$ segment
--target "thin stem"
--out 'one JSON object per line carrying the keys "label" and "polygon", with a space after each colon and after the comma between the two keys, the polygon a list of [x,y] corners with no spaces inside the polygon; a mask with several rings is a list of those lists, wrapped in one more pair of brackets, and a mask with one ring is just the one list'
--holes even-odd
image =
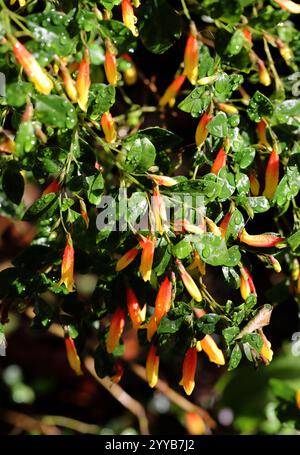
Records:
{"label": "thin stem", "polygon": [[191,18],[191,17],[185,1],[186,0],[181,0],[181,4],[182,4],[183,11],[186,17],[190,22]]}

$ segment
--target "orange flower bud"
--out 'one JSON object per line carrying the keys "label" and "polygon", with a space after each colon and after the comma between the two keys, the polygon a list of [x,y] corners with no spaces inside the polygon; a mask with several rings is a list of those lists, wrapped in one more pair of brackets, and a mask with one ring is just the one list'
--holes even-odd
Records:
{"label": "orange flower bud", "polygon": [[139,35],[138,31],[135,25],[137,21],[137,18],[135,17],[133,8],[130,0],[122,0],[122,17],[124,25],[130,30],[135,37]]}
{"label": "orange flower bud", "polygon": [[82,217],[85,222],[87,229],[89,226],[89,219],[86,208],[86,205],[83,199],[79,199],[81,214]]}
{"label": "orange flower bud", "polygon": [[61,62],[60,67],[60,69],[63,80],[65,86],[66,92],[68,96],[73,103],[77,102],[77,93],[76,86],[75,82],[71,76],[69,70],[63,62]]}
{"label": "orange flower bud", "polygon": [[196,144],[198,147],[204,143],[207,137],[208,133],[208,131],[206,127],[208,123],[212,120],[213,117],[205,112],[201,118],[198,124],[195,135],[195,140]]}
{"label": "orange flower bud", "polygon": [[203,350],[207,355],[209,358],[210,362],[216,363],[218,365],[224,365],[225,363],[223,352],[219,349],[214,340],[210,335],[206,335],[201,341],[201,345]]}
{"label": "orange flower bud", "polygon": [[224,239],[226,238],[226,234],[227,228],[231,218],[231,214],[229,211],[224,217],[220,224],[219,229],[221,233],[222,238]]}
{"label": "orange flower bud", "polygon": [[160,194],[158,185],[157,187],[153,189],[152,205],[153,215],[154,215],[155,229],[157,231],[162,235],[167,230],[167,217],[165,205],[164,201]]}
{"label": "orange flower bud", "polygon": [[186,75],[191,84],[195,85],[197,81],[198,77],[199,52],[199,47],[196,35],[196,30],[194,25],[193,25],[190,32],[187,40],[185,49],[184,54],[184,70],[183,74]]}
{"label": "orange flower bud", "polygon": [[252,34],[250,30],[248,29],[250,28],[244,27],[242,31],[243,31],[243,35],[245,39],[251,46],[253,45],[252,38]]}
{"label": "orange flower bud", "polygon": [[119,363],[117,363],[114,368],[115,372],[115,374],[110,378],[113,383],[118,384],[123,376],[124,370],[123,366]]}
{"label": "orange flower bud", "polygon": [[211,232],[216,236],[220,237],[222,236],[222,232],[220,228],[214,223],[214,221],[207,217],[205,217],[206,222]]}
{"label": "orange flower bud", "polygon": [[194,346],[194,348],[190,348],[186,351],[183,363],[182,370],[182,378],[179,384],[182,385],[187,395],[191,395],[192,392],[195,386],[195,376],[197,365],[197,350]]}
{"label": "orange flower bud", "polygon": [[241,267],[240,289],[241,295],[244,300],[245,300],[252,294],[256,295],[256,290],[253,281],[252,277],[248,269],[244,266]]}
{"label": "orange flower bud", "polygon": [[128,266],[135,258],[137,255],[139,251],[139,249],[135,247],[125,253],[117,262],[115,270],[118,272],[122,270]]}
{"label": "orange flower bud", "polygon": [[105,136],[105,140],[109,143],[114,143],[117,137],[117,134],[115,126],[114,121],[110,113],[111,112],[104,112],[101,118],[101,126]]}
{"label": "orange flower bud", "polygon": [[140,307],[140,306],[139,302],[134,292],[131,288],[127,288],[126,291],[127,302],[127,306],[128,312],[134,328],[138,329],[145,319],[145,312],[146,308],[145,306],[143,311]]}
{"label": "orange flower bud", "polygon": [[287,11],[292,14],[300,14],[300,4],[296,4],[296,3],[290,0],[274,0],[281,8]]}
{"label": "orange flower bud", "polygon": [[14,153],[15,151],[16,146],[15,142],[11,139],[10,138],[6,138],[2,141],[0,141],[0,152],[9,153]]}
{"label": "orange flower bud", "polygon": [[118,307],[114,314],[113,314],[110,325],[108,334],[106,340],[106,348],[108,353],[113,353],[114,349],[118,347],[120,342],[120,338],[123,332],[125,324],[125,315],[124,310],[120,307]]}
{"label": "orange flower bud", "polygon": [[26,74],[29,79],[34,85],[37,91],[46,95],[49,95],[53,87],[52,81],[43,68],[39,64],[30,52],[18,41],[14,39],[13,50],[14,54],[16,58],[23,68]]}
{"label": "orange flower bud", "polygon": [[61,270],[61,278],[58,284],[59,287],[62,283],[64,283],[68,291],[71,292],[73,291],[74,281],[74,251],[72,239],[70,234],[67,234],[67,240],[65,248],[63,255]]}
{"label": "orange flower bud", "polygon": [[114,48],[113,47],[109,41],[106,41],[106,46],[105,61],[104,66],[106,77],[109,83],[110,84],[114,86],[117,85],[118,77],[117,66],[117,62]]}
{"label": "orange flower bud", "polygon": [[269,255],[269,259],[272,266],[275,272],[280,273],[281,271],[281,266],[279,262],[275,257],[271,255],[270,257]]}
{"label": "orange flower bud", "polygon": [[217,175],[222,168],[226,166],[227,159],[227,155],[223,147],[221,147],[215,159],[210,172],[216,175]]}
{"label": "orange flower bud", "polygon": [[260,191],[260,184],[255,173],[253,172],[251,172],[249,176],[250,185],[250,189],[253,196],[258,196]]}
{"label": "orange flower bud", "polygon": [[272,234],[267,234],[251,235],[247,233],[245,229],[243,229],[241,234],[240,237],[240,241],[250,246],[257,247],[268,247],[268,248],[276,246],[279,243],[285,240],[285,239],[276,235]]}
{"label": "orange flower bud", "polygon": [[197,268],[198,270],[201,275],[205,275],[206,271],[206,265],[203,261],[199,255],[199,254],[196,250],[194,253],[194,259],[192,263],[188,268],[189,271],[191,271]]}
{"label": "orange flower bud", "polygon": [[262,338],[263,342],[263,344],[260,354],[262,357],[265,363],[268,364],[272,361],[273,356],[273,352],[271,348],[271,344],[268,340],[264,334],[262,330],[260,330],[260,334]]}
{"label": "orange flower bud", "polygon": [[43,196],[50,193],[57,193],[60,189],[60,184],[55,180],[49,184],[44,190],[42,194],[42,196]]}
{"label": "orange flower bud", "polygon": [[296,400],[296,405],[299,410],[300,410],[300,390],[299,388],[296,392],[296,398],[295,396]]}
{"label": "orange flower bud", "polygon": [[84,50],[84,54],[80,64],[76,81],[76,87],[78,95],[78,104],[83,111],[86,112],[88,103],[89,91],[91,83],[90,76],[90,65],[89,52],[87,48]]}
{"label": "orange flower bud", "polygon": [[81,367],[81,362],[79,357],[77,353],[76,347],[73,339],[69,336],[68,335],[65,339],[65,343],[67,355],[67,358],[70,366],[78,376],[83,374]]}
{"label": "orange flower bud", "polygon": [[268,71],[265,65],[263,60],[259,59],[257,61],[258,64],[259,78],[260,83],[265,86],[269,86],[271,83],[271,79]]}
{"label": "orange flower bud", "polygon": [[173,178],[167,176],[163,176],[151,174],[147,174],[147,177],[153,181],[158,185],[166,186],[167,187],[171,187],[177,184],[179,182]]}
{"label": "orange flower bud", "polygon": [[206,428],[205,423],[203,419],[198,413],[194,412],[187,412],[185,415],[185,426],[188,433],[192,435],[201,435],[205,434]]}
{"label": "orange flower bud", "polygon": [[265,188],[263,194],[263,195],[269,199],[272,199],[274,195],[278,185],[279,181],[279,171],[280,161],[279,156],[275,149],[273,149],[270,156],[267,166],[265,176]]}
{"label": "orange flower bud", "polygon": [[146,378],[150,387],[152,388],[156,386],[158,380],[159,360],[159,356],[156,354],[157,350],[156,346],[152,345],[150,348],[147,358],[146,365]]}
{"label": "orange flower bud", "polygon": [[191,296],[193,298],[198,302],[202,301],[202,297],[201,293],[193,279],[186,270],[183,265],[179,259],[176,259],[176,264],[178,268],[180,276],[186,289]]}
{"label": "orange flower bud", "polygon": [[259,138],[258,144],[263,145],[267,148],[269,148],[271,147],[267,139],[266,133],[267,125],[263,118],[257,125],[257,130],[258,140]]}
{"label": "orange flower bud", "polygon": [[224,103],[218,103],[218,108],[222,111],[230,115],[237,114],[239,113],[238,109],[234,106],[230,104]]}
{"label": "orange flower bud", "polygon": [[171,107],[175,104],[175,100],[176,96],[180,90],[185,80],[185,76],[183,75],[178,75],[174,80],[169,86],[166,90],[162,97],[161,97],[159,101],[159,105],[162,107],[167,106],[165,105],[169,103],[170,107]]}
{"label": "orange flower bud", "polygon": [[122,57],[123,59],[127,60],[130,64],[130,66],[129,67],[125,69],[123,74],[124,76],[124,80],[125,84],[130,86],[135,84],[137,82],[138,76],[136,67],[131,57],[127,54],[123,54]]}
{"label": "orange flower bud", "polygon": [[152,337],[156,331],[159,324],[161,320],[169,311],[171,307],[172,295],[172,284],[168,277],[165,278],[159,289],[156,299],[155,304],[155,309],[153,314],[150,319],[150,320],[147,326],[147,337],[148,341],[151,341]]}
{"label": "orange flower bud", "polygon": [[156,242],[156,238],[152,239],[151,237],[142,237],[139,243],[142,249],[141,261],[139,270],[144,281],[149,281],[151,276],[154,253]]}

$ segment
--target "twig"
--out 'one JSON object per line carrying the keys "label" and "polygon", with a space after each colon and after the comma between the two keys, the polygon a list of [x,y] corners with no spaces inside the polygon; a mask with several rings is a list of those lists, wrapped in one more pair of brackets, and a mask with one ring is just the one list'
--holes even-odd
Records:
{"label": "twig", "polygon": [[42,423],[48,425],[53,425],[70,429],[78,432],[84,434],[100,434],[100,427],[96,425],[83,422],[79,421],[75,419],[63,416],[55,415],[47,415],[42,418]]}
{"label": "twig", "polygon": [[8,411],[3,413],[1,417],[3,421],[7,422],[15,427],[19,428],[28,432],[37,432],[42,433],[46,435],[61,435],[61,431],[57,428],[55,426],[44,423],[32,417],[22,413],[13,411]]}
{"label": "twig", "polygon": [[[183,410],[187,412],[194,412],[199,414],[210,428],[212,429],[216,428],[216,423],[209,414],[209,413],[202,408],[186,399],[186,398],[175,391],[163,380],[159,379],[156,386],[156,389],[163,393],[167,398],[178,406]],[[146,378],[145,368],[140,365],[134,363],[131,366],[132,371],[139,377],[145,381],[147,381]]]}
{"label": "twig", "polygon": [[128,394],[117,384],[112,383],[109,378],[99,378],[96,373],[94,367],[94,362],[92,357],[87,357],[84,362],[86,368],[93,377],[118,401],[133,414],[135,415],[138,420],[141,434],[145,435],[149,434],[148,424],[148,420],[144,409],[142,405]]}

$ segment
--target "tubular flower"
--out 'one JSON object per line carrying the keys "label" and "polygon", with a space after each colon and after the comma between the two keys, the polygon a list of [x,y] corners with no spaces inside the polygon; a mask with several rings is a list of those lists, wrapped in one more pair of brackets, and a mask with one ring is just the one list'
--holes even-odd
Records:
{"label": "tubular flower", "polygon": [[270,75],[263,61],[264,60],[258,59],[257,61],[258,65],[259,79],[260,83],[265,86],[269,86],[271,84],[271,80]]}
{"label": "tubular flower", "polygon": [[250,246],[257,247],[273,247],[277,245],[279,243],[285,240],[285,239],[276,235],[272,234],[267,234],[251,235],[247,233],[245,229],[243,229],[241,234],[240,237],[240,241]]}
{"label": "tubular flower", "polygon": [[73,340],[70,336],[65,337],[65,342],[67,357],[70,367],[73,369],[77,376],[78,375],[82,375],[83,373],[81,367],[81,362],[79,356],[78,356],[75,344]]}
{"label": "tubular flower", "polygon": [[108,353],[112,353],[116,347],[117,348],[119,346],[120,338],[123,332],[125,324],[125,314],[124,310],[120,307],[118,307],[114,314],[113,314],[110,325],[108,334],[106,340],[106,348]]}
{"label": "tubular flower", "polygon": [[191,395],[192,392],[195,386],[195,376],[197,365],[197,351],[196,347],[192,347],[194,348],[190,348],[186,351],[183,363],[182,370],[182,378],[179,384],[182,385],[187,395]]}
{"label": "tubular flower", "polygon": [[271,344],[264,334],[262,330],[260,330],[260,334],[262,338],[263,342],[263,345],[261,349],[260,354],[267,365],[268,364],[272,361],[273,356],[273,352],[271,348]]}
{"label": "tubular flower", "polygon": [[76,81],[76,87],[78,95],[78,104],[85,113],[87,110],[88,99],[89,95],[89,91],[91,83],[90,76],[90,65],[89,52],[87,48],[84,50],[84,54],[80,64]]}
{"label": "tubular flower", "polygon": [[271,147],[267,139],[266,133],[267,125],[264,119],[261,119],[257,126],[258,143],[259,144],[265,146],[266,148],[270,148]]}
{"label": "tubular flower", "polygon": [[138,76],[136,67],[131,57],[127,54],[123,54],[122,57],[124,59],[129,62],[129,66],[125,69],[123,74],[124,76],[124,80],[126,85],[130,86],[135,84],[137,82]]}
{"label": "tubular flower", "polygon": [[157,350],[156,346],[152,345],[150,348],[147,358],[146,363],[146,378],[150,387],[152,388],[156,386],[158,379],[159,361],[159,357],[157,354]]}
{"label": "tubular flower", "polygon": [[135,37],[139,35],[138,31],[135,25],[137,21],[137,19],[135,15],[134,16],[134,11],[130,0],[122,0],[122,17],[124,25],[130,30]]}
{"label": "tubular flower", "polygon": [[59,287],[62,283],[64,283],[68,291],[71,292],[73,291],[74,281],[74,251],[72,239],[70,234],[67,234],[67,239],[66,244],[63,255],[61,270],[61,278],[58,284]]}
{"label": "tubular flower", "polygon": [[154,253],[156,241],[155,237],[153,240],[151,237],[144,238],[146,237],[142,237],[140,241],[140,245],[142,249],[141,261],[139,270],[144,281],[149,281],[151,276]]}
{"label": "tubular flower", "polygon": [[165,278],[159,289],[156,299],[155,304],[155,309],[153,314],[151,317],[149,322],[147,326],[147,338],[150,342],[152,338],[157,329],[158,326],[161,320],[169,311],[171,307],[172,295],[172,284],[168,277]]}
{"label": "tubular flower", "polygon": [[214,340],[210,335],[206,335],[201,341],[201,345],[203,350],[207,355],[209,358],[210,362],[216,363],[218,365],[224,365],[225,361],[223,353],[221,349],[219,349]]}
{"label": "tubular flower", "polygon": [[182,281],[186,289],[191,296],[193,298],[198,302],[202,301],[202,297],[201,293],[193,279],[186,270],[181,261],[177,259],[176,262],[179,272]]}
{"label": "tubular flower", "polygon": [[174,80],[169,86],[166,90],[162,97],[160,98],[159,102],[159,106],[164,107],[168,102],[171,108],[175,103],[175,100],[176,96],[180,90],[185,80],[185,76],[183,75],[178,75]]}
{"label": "tubular flower", "polygon": [[153,216],[154,214],[155,230],[156,230],[162,235],[167,229],[167,217],[165,205],[164,201],[160,194],[158,185],[157,187],[153,189],[152,204]]}
{"label": "tubular flower", "polygon": [[138,329],[145,319],[145,313],[146,307],[143,308],[145,309],[141,309],[140,306],[139,302],[134,292],[131,288],[127,288],[126,290],[127,306],[128,312],[134,328]]}
{"label": "tubular flower", "polygon": [[230,115],[238,114],[239,111],[238,110],[236,107],[230,104],[222,103],[218,103],[218,108],[222,111]]}
{"label": "tubular flower", "polygon": [[52,81],[43,68],[39,64],[33,56],[19,41],[15,40],[13,44],[13,52],[16,58],[23,68],[26,74],[29,79],[34,85],[37,91],[48,96],[53,88]]}
{"label": "tubular flower", "polygon": [[250,30],[248,29],[250,28],[244,27],[242,31],[243,31],[243,35],[245,39],[251,46],[253,45],[252,38],[252,34]]}
{"label": "tubular flower", "polygon": [[253,281],[252,277],[248,269],[244,266],[241,267],[240,288],[240,292],[243,299],[245,300],[252,294],[256,295],[256,290]]}
{"label": "tubular flower", "polygon": [[222,236],[222,232],[220,228],[214,223],[214,221],[207,217],[205,217],[206,222],[211,232],[216,236],[220,237]]}
{"label": "tubular flower", "polygon": [[280,161],[279,156],[275,149],[273,149],[270,156],[267,166],[265,176],[265,188],[263,194],[263,195],[269,199],[272,199],[274,195],[278,185],[279,181],[279,171]]}
{"label": "tubular flower", "polygon": [[158,185],[169,187],[171,187],[177,184],[178,182],[174,178],[166,176],[163,176],[151,174],[147,174],[147,177],[153,181]]}
{"label": "tubular flower", "polygon": [[185,427],[189,434],[194,435],[201,435],[205,434],[206,428],[205,423],[203,419],[198,413],[194,412],[187,412],[185,415]]}
{"label": "tubular flower", "polygon": [[288,45],[278,38],[276,41],[276,44],[282,57],[285,61],[287,65],[290,65],[294,59],[294,55],[292,50]]}
{"label": "tubular flower", "polygon": [[118,78],[117,65],[116,54],[114,49],[110,42],[107,39],[106,44],[105,61],[104,66],[106,77],[109,83],[110,84],[114,86],[117,85]]}
{"label": "tubular flower", "polygon": [[114,368],[115,372],[115,374],[110,378],[113,383],[118,384],[123,376],[124,370],[123,366],[119,363],[117,363]]}
{"label": "tubular flower", "polygon": [[223,147],[221,147],[215,159],[210,172],[216,175],[218,174],[221,169],[225,166],[226,166],[227,159],[227,155]]}
{"label": "tubular flower", "polygon": [[269,259],[270,263],[272,266],[275,272],[280,273],[281,271],[281,266],[279,262],[275,257],[271,255],[270,257],[269,255]]}
{"label": "tubular flower", "polygon": [[79,199],[81,215],[85,223],[87,228],[89,227],[89,219],[86,207],[86,205],[83,199]]}
{"label": "tubular flower", "polygon": [[231,214],[229,211],[224,217],[220,224],[219,229],[221,233],[222,238],[225,239],[226,235],[227,228],[231,218]]}
{"label": "tubular flower", "polygon": [[199,47],[196,35],[196,29],[193,23],[191,27],[189,35],[187,40],[185,49],[184,54],[184,70],[183,74],[186,75],[191,84],[195,85],[197,81],[198,77],[199,52]]}
{"label": "tubular flower", "polygon": [[49,184],[44,190],[42,194],[42,196],[43,196],[50,193],[57,193],[60,189],[60,184],[55,180]]}
{"label": "tubular flower", "polygon": [[296,400],[296,404],[298,409],[300,410],[300,390],[299,388],[296,392],[296,398],[295,396]]}
{"label": "tubular flower", "polygon": [[250,185],[250,189],[253,196],[258,196],[260,191],[260,184],[255,173],[253,172],[251,172],[249,176]]}
{"label": "tubular flower", "polygon": [[202,259],[197,251],[195,251],[194,254],[194,259],[192,263],[188,268],[189,271],[191,271],[197,268],[199,272],[201,275],[205,275],[206,273],[206,266]]}
{"label": "tubular flower", "polygon": [[296,4],[296,3],[290,0],[274,0],[281,8],[287,11],[292,14],[300,14],[300,4]]}
{"label": "tubular flower", "polygon": [[114,143],[117,137],[117,134],[115,126],[114,121],[110,112],[104,112],[101,118],[101,126],[105,136],[105,140],[109,143]]}
{"label": "tubular flower", "polygon": [[75,103],[78,99],[77,91],[75,82],[71,76],[69,70],[66,65],[62,62],[61,61],[60,68],[60,69],[64,84],[66,92],[70,100]]}
{"label": "tubular flower", "polygon": [[139,251],[139,249],[135,247],[125,253],[117,262],[115,270],[118,272],[122,270],[128,266],[135,258],[137,255]]}
{"label": "tubular flower", "polygon": [[208,135],[207,124],[211,121],[213,117],[205,112],[201,118],[198,124],[195,135],[195,140],[196,144],[198,147],[202,145],[205,141]]}

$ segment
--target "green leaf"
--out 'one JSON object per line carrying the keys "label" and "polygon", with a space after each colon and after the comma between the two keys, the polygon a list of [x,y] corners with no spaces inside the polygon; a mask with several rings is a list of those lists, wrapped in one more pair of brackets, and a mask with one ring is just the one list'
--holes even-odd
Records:
{"label": "green leaf", "polygon": [[16,154],[18,157],[22,157],[24,153],[25,153],[29,152],[33,150],[36,144],[36,138],[33,123],[30,121],[25,121],[20,123],[17,133],[16,138]]}
{"label": "green leaf", "polygon": [[243,33],[241,29],[239,29],[235,31],[235,32],[232,36],[226,48],[226,52],[230,55],[236,55],[240,53],[243,47],[245,41]]}
{"label": "green leaf", "polygon": [[271,378],[269,382],[271,389],[273,393],[276,397],[285,401],[295,403],[295,394],[296,396],[295,390],[291,387],[284,381],[278,379],[272,378]]}
{"label": "green leaf", "polygon": [[216,236],[212,233],[205,233],[200,236],[199,242],[195,243],[195,246],[200,255],[202,260],[206,263],[214,266],[227,265],[227,261],[229,260],[228,251],[225,243],[222,237]]}
{"label": "green leaf", "polygon": [[88,113],[93,120],[97,120],[104,112],[108,112],[112,106],[115,102],[115,87],[111,85],[107,85],[102,83],[95,83],[97,84],[92,84],[89,96],[89,104]]}
{"label": "green leaf", "polygon": [[182,138],[178,136],[170,131],[157,127],[152,127],[140,130],[137,134],[138,137],[145,137],[149,139],[155,148],[157,153],[174,147],[182,142]]}
{"label": "green leaf", "polygon": [[99,22],[99,30],[103,38],[109,38],[118,50],[119,55],[120,54],[128,52],[128,48],[132,50],[136,47],[136,40],[129,29],[121,22],[116,20],[104,20]]}
{"label": "green leaf", "polygon": [[183,318],[179,318],[174,320],[170,320],[168,317],[164,317],[161,321],[158,327],[158,331],[157,329],[158,334],[177,333],[180,328],[183,321]]}
{"label": "green leaf", "polygon": [[292,234],[287,240],[289,245],[294,252],[300,245],[300,230],[298,230],[298,231]]}
{"label": "green leaf", "polygon": [[[172,256],[171,257],[170,246],[167,244],[165,248],[162,256],[158,263],[158,264],[154,269],[155,272],[158,277],[164,274],[167,268]],[[157,262],[157,257],[159,253],[159,250],[157,255],[157,252],[156,255],[156,260]]]}
{"label": "green leaf", "polygon": [[235,152],[233,156],[235,162],[238,163],[241,169],[246,169],[253,161],[255,157],[255,152],[256,154],[255,148],[250,146],[241,149]]}
{"label": "green leaf", "polygon": [[155,161],[156,153],[155,148],[151,141],[146,137],[140,138],[136,136],[132,136],[129,140],[126,141],[124,145],[124,149],[126,153],[125,167],[128,172],[145,172],[153,165]]}
{"label": "green leaf", "polygon": [[244,343],[249,343],[251,347],[255,349],[258,353],[261,351],[263,345],[263,341],[260,335],[256,333],[252,333],[245,335],[241,338],[241,342]]}
{"label": "green leaf", "polygon": [[76,15],[76,20],[78,25],[80,29],[85,31],[90,32],[97,28],[98,26],[99,21],[95,13],[91,11],[88,11],[84,9],[79,9],[78,13]]}
{"label": "green leaf", "polygon": [[249,118],[253,121],[258,123],[262,118],[263,117],[268,116],[266,117],[271,117],[273,113],[274,107],[273,109],[273,105],[269,99],[259,91],[256,91],[252,98],[251,98],[247,111]]}
{"label": "green leaf", "polygon": [[24,180],[22,175],[16,167],[12,165],[13,166],[7,166],[3,173],[2,180],[2,186],[3,190],[8,198],[17,205],[20,204],[24,191]]}
{"label": "green leaf", "polygon": [[244,221],[242,213],[237,209],[235,209],[230,218],[226,231],[226,241],[228,241],[232,236],[233,240],[235,240],[243,228],[244,226]]}
{"label": "green leaf", "polygon": [[248,193],[250,189],[250,182],[248,177],[247,174],[242,173],[238,171],[235,177],[237,191],[242,194],[244,193]]}
{"label": "green leaf", "polygon": [[223,335],[225,340],[228,345],[232,343],[237,335],[238,335],[240,330],[239,327],[235,326],[231,326],[233,327],[230,327],[223,329],[222,334]]}
{"label": "green leaf", "polygon": [[23,106],[26,102],[27,96],[32,94],[33,90],[34,92],[33,86],[31,83],[19,81],[20,82],[11,83],[7,85],[6,90],[6,96],[8,105],[14,106],[15,107],[19,107]]}
{"label": "green leaf", "polygon": [[185,238],[183,239],[175,245],[174,244],[173,249],[172,251],[174,256],[175,256],[180,259],[183,259],[190,255],[192,251],[192,247],[190,242],[188,238]]}
{"label": "green leaf", "polygon": [[97,173],[97,174],[90,176],[89,175],[86,179],[88,185],[88,189],[87,196],[90,203],[96,205],[100,202],[103,191],[104,186],[104,182],[103,177],[101,173]]}
{"label": "green leaf", "polygon": [[270,206],[269,202],[267,198],[263,196],[259,196],[257,197],[248,197],[247,200],[250,206],[254,213],[263,213],[269,210]]}
{"label": "green leaf", "polygon": [[[294,124],[294,117],[299,117],[300,115],[300,102],[299,100],[289,99],[291,100],[286,100],[281,103],[277,105],[274,111],[274,116],[278,123],[287,124],[287,125]],[[296,120],[296,125],[298,125]]]}
{"label": "green leaf", "polygon": [[100,0],[100,2],[104,7],[106,9],[110,11],[112,10],[114,6],[119,5],[121,2],[121,0]]}
{"label": "green leaf", "polygon": [[215,332],[217,323],[219,322],[221,318],[219,315],[213,313],[209,313],[199,318],[195,319],[194,321],[194,325],[195,335],[197,339],[202,339],[204,335],[211,334]]}
{"label": "green leaf", "polygon": [[209,105],[211,101],[211,97],[210,92],[206,91],[205,87],[198,87],[193,90],[178,106],[178,108],[185,112],[190,113],[194,117],[199,117],[205,112]]}
{"label": "green leaf", "polygon": [[42,217],[52,214],[55,210],[58,204],[58,197],[56,193],[50,193],[43,196],[35,202],[29,208],[25,213],[23,217],[23,221],[34,221]]}
{"label": "green leaf", "polygon": [[71,103],[67,100],[57,95],[37,95],[36,99],[35,114],[38,120],[48,126],[71,129],[75,127],[77,123],[77,118],[76,114],[75,109]]}
{"label": "green leaf", "polygon": [[142,42],[147,49],[151,52],[158,54],[164,53],[167,50],[173,45],[174,41],[180,37],[181,31],[180,20],[176,10],[165,0],[155,1],[157,0],[144,0],[137,11],[139,32]]}
{"label": "green leaf", "polygon": [[235,344],[235,345],[231,353],[231,354],[228,366],[228,371],[230,371],[236,368],[239,364],[241,360],[242,356],[242,352],[240,348],[239,344]]}
{"label": "green leaf", "polygon": [[219,112],[207,125],[207,131],[215,137],[221,138],[227,136],[228,132],[228,123],[226,114],[222,112]]}

